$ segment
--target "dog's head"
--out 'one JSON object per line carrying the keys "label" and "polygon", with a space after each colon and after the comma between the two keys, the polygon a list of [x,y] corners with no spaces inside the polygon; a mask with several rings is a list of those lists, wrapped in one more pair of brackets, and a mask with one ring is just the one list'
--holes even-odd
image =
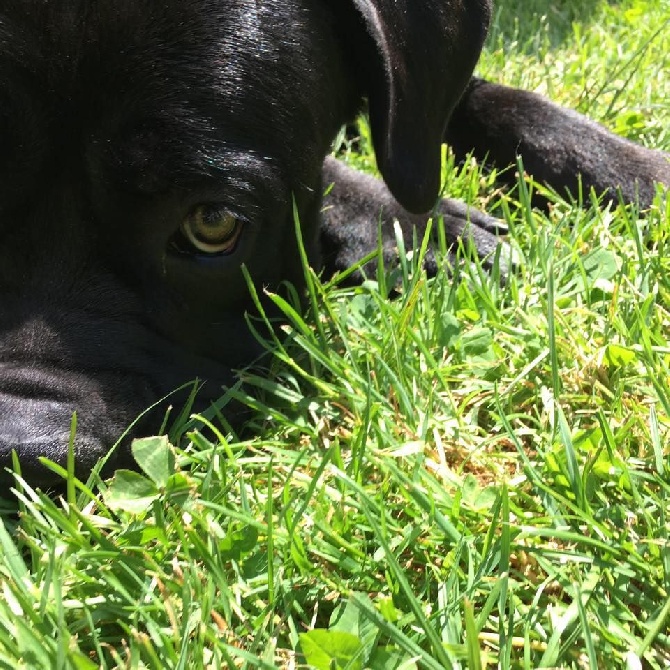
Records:
{"label": "dog's head", "polygon": [[338,129],[367,97],[379,168],[399,201],[411,210],[428,210],[438,192],[440,144],[446,121],[472,71],[482,43],[489,12],[488,0],[335,0],[7,0],[0,6],[0,466],[7,466],[15,449],[28,479],[45,483],[39,455],[64,463],[73,411],[78,413],[76,448],[79,473],[85,473],[143,409],[194,377],[207,380],[201,402],[215,398],[232,379],[231,370],[253,359],[257,352],[243,319],[251,304],[240,266],[244,263],[257,284],[274,287],[286,279],[300,285],[301,271],[293,232],[292,207],[296,202],[308,251],[316,265],[322,162]]}

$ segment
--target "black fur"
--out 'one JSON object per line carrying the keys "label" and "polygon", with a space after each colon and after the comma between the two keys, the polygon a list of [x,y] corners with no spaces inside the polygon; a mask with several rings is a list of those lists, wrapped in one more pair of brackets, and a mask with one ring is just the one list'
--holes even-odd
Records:
{"label": "black fur", "polygon": [[[581,188],[585,195],[592,188],[608,202],[636,203],[645,209],[650,206],[656,192],[655,183],[670,184],[670,156],[662,152],[648,149],[612,134],[601,126],[572,111],[561,108],[538,94],[493,84],[474,77],[449,122],[445,138],[459,159],[471,153],[481,161],[487,161],[499,167],[516,166],[518,154],[522,157],[524,169],[538,181],[552,186],[559,194],[577,197]],[[516,183],[515,170],[511,169],[501,173],[504,178]]]}
{"label": "black fur", "polygon": [[[610,172],[584,154],[570,162],[572,124],[584,129],[586,140],[618,157],[619,140],[563,110],[521,92],[474,84],[456,107],[478,57],[491,13],[487,0],[164,0],[3,0],[0,11],[0,468],[10,464],[12,449],[18,453],[25,476],[34,483],[49,484],[52,478],[37,460],[42,455],[64,464],[72,413],[77,411],[76,470],[84,476],[139,413],[180,385],[195,378],[207,380],[198,402],[205,407],[233,378],[232,370],[253,360],[258,351],[245,326],[244,313],[252,307],[240,268],[244,262],[257,284],[276,288],[285,279],[299,286],[302,278],[294,236],[292,206],[296,202],[310,261],[331,270],[343,268],[375,247],[380,215],[387,255],[393,255],[392,218],[398,218],[410,244],[414,225],[422,226],[438,194],[440,147],[444,135],[462,151],[474,148],[507,163],[521,147],[527,164],[560,186],[575,185],[567,167],[593,174],[595,187],[632,186],[634,178],[669,180],[665,159],[641,153],[642,163],[628,171],[614,159]],[[367,99],[376,154],[385,185],[325,158],[338,129],[357,113]],[[497,221],[447,199],[437,205],[452,239],[467,233],[484,256],[496,246]],[[241,221],[228,254],[210,255],[195,250],[179,231],[184,221],[204,211],[207,219]],[[549,153],[540,128],[527,126],[529,116],[547,108],[553,121]],[[486,101],[500,95],[509,104],[510,118],[499,126]],[[159,407],[136,428],[135,435],[155,432],[164,410]],[[320,214],[324,184],[335,182],[322,219]],[[488,131],[491,151],[477,143]]]}
{"label": "black fur", "polygon": [[[489,14],[487,0],[348,0],[161,0],[5,0],[0,6],[0,413],[0,466],[7,466],[15,449],[30,481],[46,483],[50,475],[37,463],[40,455],[64,464],[73,411],[79,415],[76,448],[78,472],[84,476],[140,412],[175,388],[196,377],[208,380],[198,400],[203,407],[234,379],[230,371],[251,361],[259,354],[243,318],[252,305],[240,267],[244,262],[259,285],[277,288],[284,279],[300,285],[302,275],[293,230],[293,198],[297,205],[309,256],[314,266],[320,264],[319,225],[323,186],[322,165],[335,135],[367,98],[381,169],[400,201],[413,210],[428,210],[438,194],[440,142],[448,115],[457,102],[478,57]],[[181,222],[201,205],[231,212],[244,224],[233,252],[211,257],[196,253],[178,234]],[[136,432],[157,431],[163,411],[159,408]]]}

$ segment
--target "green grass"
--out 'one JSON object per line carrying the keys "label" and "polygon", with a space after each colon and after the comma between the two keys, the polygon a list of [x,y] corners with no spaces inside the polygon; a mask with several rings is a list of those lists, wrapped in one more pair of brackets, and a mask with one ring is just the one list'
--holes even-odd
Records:
{"label": "green grass", "polygon": [[[475,164],[458,169],[447,161],[448,192],[507,218],[519,268],[503,286],[475,264],[459,261],[449,273],[428,280],[419,270],[420,252],[388,272],[381,268],[360,288],[324,283],[308,271],[310,308],[306,315],[275,297],[288,319],[283,338],[269,342],[268,374],[251,375],[228,395],[255,409],[248,441],[231,434],[215,413],[172,428],[172,439],[187,432],[178,450],[163,438],[135,444],[141,473],[126,473],[92,491],[78,483],[58,502],[23,487],[18,520],[8,504],[0,530],[0,668],[220,668],[224,667],[411,668],[668,668],[670,659],[670,201],[661,195],[645,217],[628,208],[582,208],[557,200],[546,214],[530,210],[523,186],[518,200],[495,189]],[[642,142],[670,150],[670,28],[670,6],[663,0],[617,2],[510,0],[501,2],[479,73],[492,79],[539,89]],[[350,160],[369,164],[369,155]]]}

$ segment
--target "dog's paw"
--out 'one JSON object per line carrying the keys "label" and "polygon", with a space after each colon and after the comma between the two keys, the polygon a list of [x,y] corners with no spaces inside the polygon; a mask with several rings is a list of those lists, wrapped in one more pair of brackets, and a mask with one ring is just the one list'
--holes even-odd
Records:
{"label": "dog's paw", "polygon": [[[446,249],[454,258],[459,247],[479,257],[486,268],[491,268],[495,258],[499,258],[500,274],[505,275],[510,268],[508,247],[501,238],[508,230],[503,222],[461,202],[445,198],[438,202],[432,213],[417,215],[407,212],[394,199],[382,181],[355,171],[335,159],[329,158],[324,165],[325,184],[327,188],[324,206],[321,236],[324,270],[330,274],[347,269],[378,248],[380,231],[382,249],[385,262],[391,265],[398,261],[398,230],[401,234],[405,249],[410,250],[424,239],[429,219],[433,219],[431,242],[424,261],[425,270],[433,276],[439,269],[435,253],[440,236],[437,226],[443,226]],[[501,247],[501,254],[495,254]]]}
{"label": "dog's paw", "polygon": [[490,268],[497,251],[500,250],[501,269],[506,273],[510,266],[511,250],[501,236],[508,234],[508,227],[502,220],[485,213],[460,201],[445,198],[440,201],[436,207],[433,216],[439,218],[443,223],[446,241],[453,251],[461,245],[475,253],[482,261],[485,267]]}

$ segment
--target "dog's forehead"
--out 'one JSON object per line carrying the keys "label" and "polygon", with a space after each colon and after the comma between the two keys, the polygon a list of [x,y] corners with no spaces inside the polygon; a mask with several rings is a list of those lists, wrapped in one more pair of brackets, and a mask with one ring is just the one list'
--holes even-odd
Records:
{"label": "dog's forehead", "polygon": [[[301,2],[270,0],[165,0],[159,2],[139,2],[135,0],[10,0],[0,6],[0,81],[4,88],[13,76],[24,76],[44,91],[59,91],[63,97],[76,94],[76,87],[91,93],[99,83],[106,89],[138,87],[143,89],[160,80],[177,80],[181,77],[233,79],[252,69],[257,77],[263,76],[264,68],[259,64],[274,65],[282,61],[281,53],[289,49],[301,52],[301,34],[308,42],[307,15]],[[287,25],[291,25],[290,38],[286,37]]]}
{"label": "dog's forehead", "polygon": [[22,136],[35,147],[46,146],[46,133],[56,141],[85,133],[110,133],[139,117],[163,119],[193,128],[235,129],[236,136],[249,137],[258,146],[273,144],[276,137],[287,137],[287,144],[296,132],[303,133],[302,146],[307,144],[306,136],[331,116],[330,106],[335,94],[324,72],[334,66],[333,49],[328,50],[328,28],[322,3],[309,0],[39,0],[4,0],[0,5],[0,136]]}
{"label": "dog's forehead", "polygon": [[8,0],[0,5],[0,35],[4,41],[27,36],[33,41],[38,34],[47,37],[53,45],[89,41],[104,42],[106,36],[114,36],[115,32],[121,31],[128,41],[159,37],[165,38],[176,31],[183,35],[190,34],[195,37],[203,29],[212,37],[219,28],[234,33],[240,38],[258,36],[261,29],[275,18],[278,25],[283,25],[282,18],[302,11],[299,2],[271,0],[164,0],[160,2],[137,2],[133,0]]}

